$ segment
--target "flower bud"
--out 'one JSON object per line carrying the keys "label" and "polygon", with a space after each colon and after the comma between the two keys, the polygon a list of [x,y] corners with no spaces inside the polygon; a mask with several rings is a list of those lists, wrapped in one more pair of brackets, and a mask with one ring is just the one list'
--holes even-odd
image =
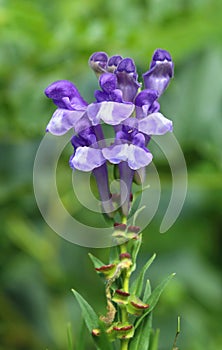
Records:
{"label": "flower bud", "polygon": [[104,52],[96,52],[92,54],[89,59],[89,66],[94,70],[97,75],[99,75],[107,71],[106,70],[106,69],[108,58],[107,54]]}

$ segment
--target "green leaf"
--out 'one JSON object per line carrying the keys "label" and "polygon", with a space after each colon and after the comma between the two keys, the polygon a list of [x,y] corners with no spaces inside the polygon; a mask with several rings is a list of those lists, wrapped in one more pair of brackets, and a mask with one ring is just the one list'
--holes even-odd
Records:
{"label": "green leaf", "polygon": [[[152,313],[150,313],[142,322],[140,327],[136,329],[133,339],[131,340],[129,350],[148,350],[150,342],[150,338],[152,330]],[[144,300],[147,300],[151,294],[151,290],[150,281],[148,280],[147,279],[143,297]]]}
{"label": "green leaf", "polygon": [[151,337],[150,341],[151,339],[151,341],[150,345],[149,350],[158,350],[159,336],[160,331],[158,328],[157,330],[152,332]]}
{"label": "green leaf", "polygon": [[90,333],[91,335],[93,329],[100,329],[101,332],[99,336],[97,337],[94,336],[93,339],[95,343],[98,350],[102,350],[104,349],[108,350],[112,350],[112,346],[108,339],[107,334],[106,336],[105,330],[103,326],[103,323],[101,322],[93,309],[88,303],[78,292],[73,289],[72,290],[72,291],[75,296],[80,307],[82,311],[83,318]]}
{"label": "green leaf", "polygon": [[78,292],[73,289],[72,290],[73,294],[74,294],[79,305],[82,311],[83,317],[85,321],[87,327],[90,333],[92,332],[92,330],[99,327],[99,321],[98,317],[93,309],[88,303]]}
{"label": "green leaf", "polygon": [[144,291],[143,300],[148,300],[149,296],[150,298],[151,292],[151,287],[149,279],[148,281],[147,279],[145,289]]}
{"label": "green leaf", "polygon": [[133,338],[130,343],[130,345],[129,350],[148,350],[150,342],[150,337],[152,329],[152,314],[150,313],[142,322],[140,328],[137,328]]}
{"label": "green leaf", "polygon": [[147,270],[152,263],[156,256],[156,254],[153,254],[153,255],[147,262],[143,267],[138,276],[134,281],[131,288],[131,293],[138,296],[139,297],[142,291],[143,287],[143,285],[145,274]]}
{"label": "green leaf", "polygon": [[150,305],[149,309],[139,318],[137,322],[136,321],[135,329],[139,326],[143,319],[153,310],[157,303],[161,294],[169,282],[175,275],[175,273],[173,273],[163,280],[154,290],[147,300],[145,300],[143,301]]}
{"label": "green leaf", "polygon": [[100,260],[96,257],[90,253],[88,253],[89,256],[95,268],[98,268],[102,266],[107,265],[105,264]]}
{"label": "green leaf", "polygon": [[112,246],[114,247],[110,247],[109,260],[110,263],[112,263],[118,260],[119,259],[119,255],[118,248],[117,246]]}
{"label": "green leaf", "polygon": [[73,350],[73,341],[72,336],[71,325],[69,322],[67,326],[67,330],[68,346],[68,350]]}
{"label": "green leaf", "polygon": [[77,333],[75,341],[75,349],[81,350],[85,350],[86,346],[86,339],[87,341],[86,331],[87,331],[85,322],[83,318],[82,318],[80,322],[79,332]]}
{"label": "green leaf", "polygon": [[136,268],[136,262],[137,256],[139,252],[141,246],[142,240],[142,235],[141,233],[136,241],[132,240],[133,245],[132,248],[131,253],[133,265],[131,269],[132,273]]}
{"label": "green leaf", "polygon": [[130,209],[130,213],[129,217],[131,217],[135,215],[139,207],[141,200],[142,195],[142,191],[137,192],[139,193],[134,193],[134,198],[131,210]]}

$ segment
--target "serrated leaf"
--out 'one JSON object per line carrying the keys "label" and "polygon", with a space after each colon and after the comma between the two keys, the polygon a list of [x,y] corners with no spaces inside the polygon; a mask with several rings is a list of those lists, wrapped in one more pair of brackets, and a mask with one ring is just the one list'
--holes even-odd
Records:
{"label": "serrated leaf", "polygon": [[142,322],[140,328],[137,328],[133,338],[130,344],[129,350],[148,350],[150,342],[150,337],[152,329],[152,314],[150,313]]}
{"label": "serrated leaf", "polygon": [[156,256],[156,254],[153,254],[153,255],[147,262],[143,267],[140,272],[138,276],[134,281],[131,288],[131,293],[137,295],[139,297],[142,291],[143,287],[143,285],[145,274],[147,270],[152,263]]}
{"label": "serrated leaf", "polygon": [[102,266],[107,265],[105,264],[100,260],[96,257],[90,253],[88,253],[89,256],[95,268],[98,268]]}
{"label": "serrated leaf", "polygon": [[154,290],[147,300],[145,300],[143,301],[150,305],[149,309],[139,318],[135,326],[135,329],[139,326],[143,319],[153,310],[157,303],[161,294],[169,282],[175,275],[175,273],[173,273],[163,280]]}

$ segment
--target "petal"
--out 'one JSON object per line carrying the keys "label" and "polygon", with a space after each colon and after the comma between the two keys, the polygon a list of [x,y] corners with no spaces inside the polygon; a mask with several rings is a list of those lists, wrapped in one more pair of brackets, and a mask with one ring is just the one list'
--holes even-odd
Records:
{"label": "petal", "polygon": [[123,103],[123,94],[121,90],[120,89],[117,89],[113,90],[110,94],[110,99],[111,101]]}
{"label": "petal", "polygon": [[90,121],[87,115],[87,113],[84,113],[82,117],[75,122],[74,128],[76,133],[79,133],[85,130],[86,130],[92,126]]}
{"label": "petal", "polygon": [[72,111],[65,109],[58,108],[54,113],[52,117],[47,126],[46,131],[49,132],[54,135],[62,135],[72,128],[74,128],[76,123],[80,120],[83,115],[84,115],[85,111]]}
{"label": "petal", "polygon": [[128,144],[122,144],[118,145],[114,145],[103,149],[102,152],[104,157],[112,163],[114,164],[118,164],[122,161],[127,161],[128,157]]}
{"label": "petal", "polygon": [[83,171],[91,171],[105,163],[105,159],[102,154],[102,152],[100,149],[96,149],[89,147],[83,146],[85,147],[78,147],[76,151],[74,156],[70,160],[70,166],[75,169],[77,169]]}
{"label": "petal", "polygon": [[137,96],[135,100],[135,105],[141,107],[144,105],[148,105],[149,106],[148,108],[152,105],[155,100],[157,100],[158,96],[158,92],[155,90],[150,89],[146,89],[142,91],[137,95]]}
{"label": "petal", "polygon": [[116,89],[117,83],[117,78],[115,74],[111,73],[105,73],[100,76],[99,81],[100,86],[104,92],[109,93],[114,90]]}
{"label": "petal", "polygon": [[129,103],[122,103],[109,101],[105,101],[103,102],[90,104],[87,109],[87,113],[89,118],[92,122],[93,126],[99,124],[101,118],[105,123],[112,125],[116,125],[120,124],[123,120],[127,119],[132,113],[134,109],[134,105]]}
{"label": "petal", "polygon": [[153,113],[138,121],[138,130],[145,134],[150,135],[162,135],[170,131],[171,132],[173,128],[173,126],[172,121],[166,118],[160,113]]}
{"label": "petal", "polygon": [[71,82],[67,80],[60,80],[51,84],[46,88],[45,93],[47,97],[52,99],[55,104],[60,108],[64,108],[73,109],[70,105],[70,103],[75,105],[86,106],[87,102],[82,98],[78,90],[75,85]]}
{"label": "petal", "polygon": [[173,75],[173,63],[170,55],[167,51],[159,49],[154,53],[150,68],[150,70],[146,72],[143,76],[144,82],[146,89],[153,89],[158,91],[159,95],[160,96],[167,87]]}
{"label": "petal", "polygon": [[109,95],[105,92],[100,90],[96,90],[94,94],[95,97],[97,102],[100,103],[98,102],[108,101],[109,99]]}
{"label": "petal", "polygon": [[138,126],[138,119],[136,118],[128,118],[122,122],[123,125],[128,127],[130,128],[134,128],[132,129],[136,128],[137,130]]}
{"label": "petal", "polygon": [[134,99],[140,86],[140,85],[137,80],[137,76],[136,69],[134,62],[131,58],[126,58],[119,62],[116,72],[115,72],[117,77],[118,83],[118,87],[123,93],[123,100],[133,102]]}
{"label": "petal", "polygon": [[133,144],[138,146],[141,147],[145,147],[145,143],[146,141],[145,136],[141,133],[137,132],[135,136],[133,138],[132,142]]}
{"label": "petal", "polygon": [[138,146],[131,144],[130,145],[126,144],[121,144],[123,145],[116,145],[106,148],[102,149],[103,156],[112,163],[114,164],[118,164],[122,161],[127,161],[130,168],[134,170],[136,170],[149,164],[152,160],[152,154],[148,151]]}
{"label": "petal", "polygon": [[128,164],[131,169],[136,170],[137,170],[146,166],[150,163],[151,163],[153,157],[151,153],[147,150],[145,150],[142,148],[138,146],[131,144],[128,147]]}
{"label": "petal", "polygon": [[154,68],[152,67],[155,66],[158,61],[162,61],[163,62],[165,60],[171,62],[172,62],[172,60],[171,56],[169,52],[163,49],[156,49],[153,55],[151,63],[150,68]]}
{"label": "petal", "polygon": [[156,101],[158,97],[159,93],[155,90],[149,89],[145,89],[138,94],[135,99],[136,111],[136,115],[138,119],[144,118],[145,117],[149,114],[153,112],[158,110],[157,107],[158,106],[159,106],[158,102]]}

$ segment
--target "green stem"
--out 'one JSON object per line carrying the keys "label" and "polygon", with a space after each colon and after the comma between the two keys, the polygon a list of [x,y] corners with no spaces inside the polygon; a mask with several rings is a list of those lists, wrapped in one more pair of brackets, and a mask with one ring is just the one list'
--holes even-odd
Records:
{"label": "green stem", "polygon": [[128,350],[129,339],[123,339],[121,343],[121,350]]}
{"label": "green stem", "polygon": [[[125,292],[129,292],[129,281],[131,273],[131,272],[130,268],[129,268],[122,272],[122,288]],[[121,308],[121,319],[122,323],[128,323],[128,313],[126,308],[124,304]],[[122,339],[121,342],[121,350],[128,350],[129,339]],[[125,244],[120,245],[120,253],[126,253],[127,251],[127,243],[123,243]],[[123,222],[126,223],[126,222],[123,218]]]}

